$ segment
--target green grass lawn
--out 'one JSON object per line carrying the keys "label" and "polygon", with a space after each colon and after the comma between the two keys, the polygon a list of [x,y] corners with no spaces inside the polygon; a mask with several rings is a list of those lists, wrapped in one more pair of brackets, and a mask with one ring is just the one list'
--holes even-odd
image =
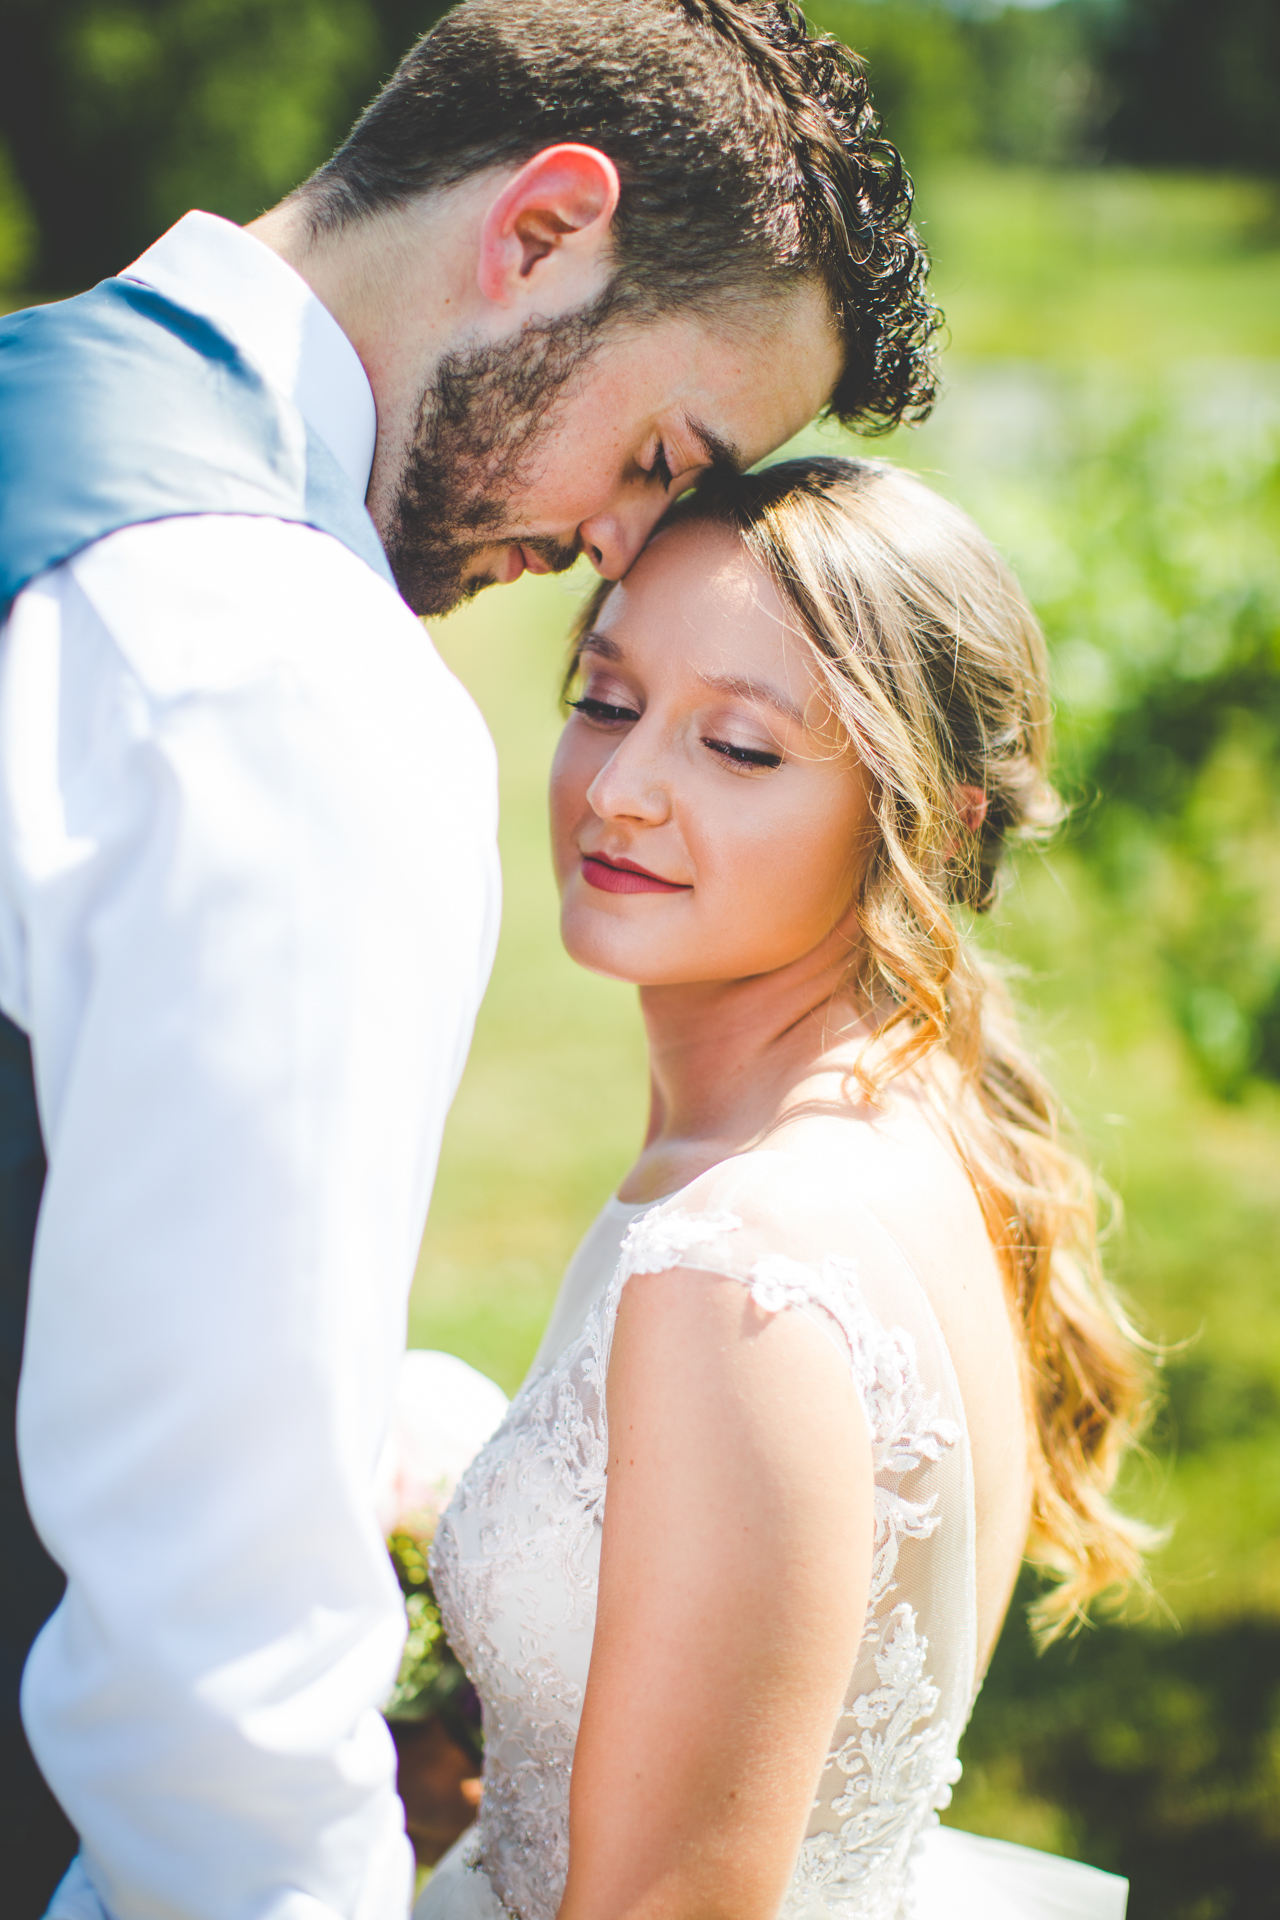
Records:
{"label": "green grass lawn", "polygon": [[977,167],[961,162],[933,165],[918,181],[917,215],[935,261],[933,285],[948,318],[953,346],[961,354],[1066,361],[1112,359],[1134,367],[1229,356],[1272,357],[1280,354],[1280,183],[1110,170],[1055,172]]}
{"label": "green grass lawn", "polygon": [[574,968],[560,948],[545,825],[546,772],[560,725],[556,691],[570,613],[586,576],[567,581],[527,578],[508,591],[492,591],[434,631],[437,643],[481,704],[499,746],[502,782],[503,928],[493,983],[481,1014],[472,1054],[449,1126],[415,1293],[411,1331],[415,1343],[445,1345],[493,1374],[510,1391],[530,1359],[568,1254],[635,1151],[644,1111],[644,1046],[633,992]]}

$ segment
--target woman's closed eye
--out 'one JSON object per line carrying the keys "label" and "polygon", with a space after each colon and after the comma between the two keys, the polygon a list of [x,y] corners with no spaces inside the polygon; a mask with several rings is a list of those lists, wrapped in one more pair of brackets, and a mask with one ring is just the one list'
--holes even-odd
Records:
{"label": "woman's closed eye", "polygon": [[608,727],[633,724],[641,716],[635,708],[606,701],[590,696],[584,696],[569,702],[570,707],[593,724]]}
{"label": "woman's closed eye", "polygon": [[783,755],[777,751],[745,747],[726,740],[703,736],[702,744],[734,766],[753,769],[775,769],[782,763]]}
{"label": "woman's closed eye", "polygon": [[[569,706],[592,726],[607,730],[629,727],[641,718],[639,709],[618,698],[607,699],[598,694],[587,693],[569,702]],[[783,756],[778,750],[750,747],[716,736],[700,737],[703,745],[729,766],[743,771],[772,770],[781,764]]]}

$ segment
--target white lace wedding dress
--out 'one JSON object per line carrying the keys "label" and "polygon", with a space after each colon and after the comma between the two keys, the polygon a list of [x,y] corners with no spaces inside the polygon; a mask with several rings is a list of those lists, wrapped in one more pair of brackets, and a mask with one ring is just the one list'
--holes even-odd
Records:
{"label": "white lace wedding dress", "polygon": [[942,1332],[921,1286],[886,1231],[826,1174],[784,1153],[764,1150],[734,1158],[654,1208],[609,1202],[572,1261],[536,1362],[498,1430],[465,1472],[438,1532],[431,1566],[448,1633],[483,1699],[486,1782],[479,1821],[437,1869],[414,1910],[418,1920],[555,1920],[568,1861],[570,1776],[592,1645],[608,1451],[604,1384],[619,1295],[630,1276],[681,1267],[741,1281],[763,1312],[800,1311],[815,1318],[846,1353],[872,1432],[876,1490],[873,1576],[863,1639],[779,1920],[1123,1920],[1126,1883],[1076,1863],[941,1828],[936,1820],[960,1771],[955,1752],[977,1689],[974,1496],[964,1411]]}

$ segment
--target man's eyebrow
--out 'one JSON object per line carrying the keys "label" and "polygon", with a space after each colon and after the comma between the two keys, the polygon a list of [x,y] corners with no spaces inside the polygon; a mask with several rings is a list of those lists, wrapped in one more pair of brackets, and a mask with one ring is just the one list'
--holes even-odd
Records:
{"label": "man's eyebrow", "polygon": [[757,703],[765,703],[772,706],[785,717],[801,728],[805,728],[808,724],[803,711],[789,696],[766,683],[755,681],[741,676],[712,674],[699,671],[697,677],[709,689]]}
{"label": "man's eyebrow", "polygon": [[740,451],[731,443],[724,440],[703,422],[694,416],[686,413],[684,418],[687,431],[698,445],[707,461],[713,470],[740,472],[743,464]]}

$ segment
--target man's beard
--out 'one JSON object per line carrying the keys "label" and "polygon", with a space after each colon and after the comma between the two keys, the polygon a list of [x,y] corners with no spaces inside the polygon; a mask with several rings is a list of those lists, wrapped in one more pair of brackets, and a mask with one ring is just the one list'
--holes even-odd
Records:
{"label": "man's beard", "polygon": [[[556,403],[599,345],[611,299],[608,293],[592,305],[566,318],[529,325],[511,342],[453,350],[443,358],[420,403],[418,419],[392,505],[385,546],[401,595],[418,615],[446,613],[490,583],[491,576],[463,577],[476,553],[518,533],[508,522],[511,501],[536,476],[538,450],[549,430]],[[559,573],[573,565],[579,547],[540,537],[521,537],[518,542]]]}

